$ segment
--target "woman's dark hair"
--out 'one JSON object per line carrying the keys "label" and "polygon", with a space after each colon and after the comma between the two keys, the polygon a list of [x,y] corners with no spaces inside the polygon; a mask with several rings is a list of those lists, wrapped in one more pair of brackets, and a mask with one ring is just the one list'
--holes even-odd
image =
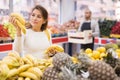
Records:
{"label": "woman's dark hair", "polygon": [[47,10],[43,7],[39,5],[36,5],[32,10],[32,12],[36,9],[40,11],[44,20],[45,20],[45,21],[44,25],[43,23],[40,30],[42,31],[46,30],[48,22],[47,18],[48,20],[48,14]]}

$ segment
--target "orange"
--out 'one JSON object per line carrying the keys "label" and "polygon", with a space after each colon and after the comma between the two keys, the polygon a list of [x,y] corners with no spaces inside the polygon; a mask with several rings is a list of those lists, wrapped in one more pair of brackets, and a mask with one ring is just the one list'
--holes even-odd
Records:
{"label": "orange", "polygon": [[90,54],[88,53],[92,53],[92,49],[88,48],[85,50],[85,53]]}

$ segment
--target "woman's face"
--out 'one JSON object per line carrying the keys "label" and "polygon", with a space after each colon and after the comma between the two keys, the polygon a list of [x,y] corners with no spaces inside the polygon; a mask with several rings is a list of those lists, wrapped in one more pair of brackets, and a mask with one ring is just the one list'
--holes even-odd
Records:
{"label": "woman's face", "polygon": [[42,16],[41,12],[38,10],[36,9],[35,8],[30,16],[30,23],[32,26],[33,27],[41,27],[44,22],[45,22],[43,17]]}

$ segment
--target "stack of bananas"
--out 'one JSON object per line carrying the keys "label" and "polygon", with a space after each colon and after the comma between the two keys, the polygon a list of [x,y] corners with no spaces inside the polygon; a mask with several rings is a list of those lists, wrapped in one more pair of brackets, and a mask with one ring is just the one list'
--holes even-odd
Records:
{"label": "stack of bananas", "polygon": [[17,13],[12,13],[11,12],[10,17],[14,17],[16,20],[17,26],[20,27],[21,31],[25,34],[26,34],[26,30],[25,23],[26,23],[24,18],[22,18],[24,17]]}
{"label": "stack of bananas", "polygon": [[56,44],[52,45],[45,50],[45,55],[46,53],[48,57],[53,57],[56,53],[63,52],[64,52],[64,51],[63,47],[62,47],[58,45],[54,45]]}
{"label": "stack of bananas", "polygon": [[42,75],[45,69],[50,66],[52,65],[52,59],[46,60],[43,59],[39,60],[35,59],[34,57],[29,54],[23,57],[20,57],[19,53],[15,52],[11,51],[13,52],[9,52],[7,56],[2,59],[2,61],[0,61],[0,80],[41,80]]}

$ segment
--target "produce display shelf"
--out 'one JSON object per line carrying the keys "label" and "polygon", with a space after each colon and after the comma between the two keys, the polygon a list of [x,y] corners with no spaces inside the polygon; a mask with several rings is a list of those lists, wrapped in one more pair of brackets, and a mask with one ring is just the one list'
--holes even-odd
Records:
{"label": "produce display shelf", "polygon": [[120,39],[112,38],[105,38],[95,37],[94,43],[97,45],[104,45],[108,43],[117,43],[115,42],[120,41]]}
{"label": "produce display shelf", "polygon": [[[0,53],[7,52],[7,51],[11,51],[13,46],[13,43],[4,43],[0,44]],[[62,37],[52,38],[52,42],[53,44],[62,43],[68,42],[68,40],[67,35],[66,37]]]}
{"label": "produce display shelf", "polygon": [[[95,40],[94,41],[95,45],[102,45],[112,42],[112,43],[116,43],[116,41],[120,41],[120,39],[112,38],[105,38],[95,37]],[[0,45],[0,53],[10,51],[12,50],[13,44],[11,43],[3,43],[1,44]],[[66,36],[64,37],[60,37],[52,38],[52,42],[53,44],[64,43],[68,43],[68,37]]]}
{"label": "produce display shelf", "polygon": [[66,36],[64,37],[60,37],[52,38],[52,43],[55,44],[60,43],[64,43],[68,42],[68,37]]}
{"label": "produce display shelf", "polygon": [[12,43],[4,43],[0,44],[0,52],[4,52],[12,50],[12,45],[13,47]]}

